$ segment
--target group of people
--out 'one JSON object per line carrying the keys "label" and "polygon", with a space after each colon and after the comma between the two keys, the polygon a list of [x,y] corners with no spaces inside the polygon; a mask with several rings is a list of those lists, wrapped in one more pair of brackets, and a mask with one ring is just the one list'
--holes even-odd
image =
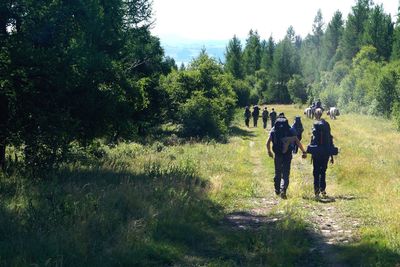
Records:
{"label": "group of people", "polygon": [[[307,158],[307,154],[311,154],[313,167],[314,187],[314,192],[317,199],[327,196],[326,189],[326,172],[329,160],[334,163],[333,156],[338,154],[338,149],[334,146],[329,123],[322,118],[323,112],[322,106],[319,102],[315,109],[314,116],[316,120],[313,125],[311,141],[305,150],[301,142],[304,129],[300,117],[296,115],[294,123],[290,126],[285,114],[281,113],[272,120],[271,116],[271,130],[266,144],[268,155],[274,159],[275,174],[274,179],[274,183],[275,193],[285,200],[287,197],[287,191],[289,184],[289,180],[292,156],[297,153],[299,148],[302,152],[302,158]],[[251,114],[255,120],[255,116]],[[246,124],[248,127],[248,120]],[[255,121],[255,128],[257,124]]]}
{"label": "group of people", "polygon": [[[246,106],[244,114],[246,127],[249,127],[251,116],[253,119],[253,126],[257,128],[257,123],[260,116],[260,109],[258,105],[254,105],[253,107],[253,111],[250,111],[250,107]],[[263,123],[263,128],[266,129],[268,120],[269,118],[271,122],[271,128],[273,127],[277,118],[277,114],[274,109],[273,107],[270,113],[267,108],[268,107],[264,107],[264,108],[261,115]]]}

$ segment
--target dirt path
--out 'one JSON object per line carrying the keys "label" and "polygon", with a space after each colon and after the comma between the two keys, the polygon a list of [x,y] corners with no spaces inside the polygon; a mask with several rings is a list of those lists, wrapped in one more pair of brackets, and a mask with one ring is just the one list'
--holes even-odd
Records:
{"label": "dirt path", "polygon": [[[360,224],[358,218],[352,218],[351,214],[345,213],[343,208],[348,201],[354,200],[353,196],[337,196],[318,200],[310,199],[303,199],[296,204],[297,208],[302,208],[307,214],[307,220],[310,225],[308,231],[312,239],[312,246],[309,252],[309,256],[304,266],[323,266],[338,267],[349,266],[341,257],[339,246],[349,245],[357,240],[357,230]],[[282,219],[284,215],[279,209],[281,201],[285,201],[274,195],[272,179],[265,177],[268,189],[264,196],[259,198],[253,198],[246,200],[251,202],[248,210],[235,211],[226,215],[225,220],[225,224],[238,230],[252,230],[257,231],[261,226],[275,223]],[[250,156],[253,167],[252,173],[254,177],[266,176],[265,167],[262,163],[260,148],[265,149],[261,142],[260,137],[255,137],[249,142]],[[306,175],[310,171],[305,162],[300,160],[294,160],[292,163],[292,170]],[[293,190],[300,190],[300,188],[292,189]],[[308,183],[307,187],[312,186]]]}

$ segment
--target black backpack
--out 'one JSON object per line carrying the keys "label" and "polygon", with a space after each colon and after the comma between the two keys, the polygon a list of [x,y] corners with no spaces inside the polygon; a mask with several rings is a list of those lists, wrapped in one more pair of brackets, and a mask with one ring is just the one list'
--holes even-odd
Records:
{"label": "black backpack", "polygon": [[275,154],[282,154],[283,146],[282,138],[290,136],[290,127],[288,121],[285,117],[279,117],[276,121],[274,125],[273,140],[272,139],[273,145],[273,150]]}
{"label": "black backpack", "polygon": [[314,123],[312,133],[312,137],[311,144],[307,148],[307,152],[319,157],[334,155],[338,155],[338,148],[333,145],[333,138],[330,131],[330,126],[325,120],[321,120]]}
{"label": "black backpack", "polygon": [[326,122],[324,121],[326,120],[321,120],[314,123],[312,133],[313,135],[312,144],[320,146],[324,146],[328,147],[328,146],[332,145],[332,138],[330,130],[330,128]]}

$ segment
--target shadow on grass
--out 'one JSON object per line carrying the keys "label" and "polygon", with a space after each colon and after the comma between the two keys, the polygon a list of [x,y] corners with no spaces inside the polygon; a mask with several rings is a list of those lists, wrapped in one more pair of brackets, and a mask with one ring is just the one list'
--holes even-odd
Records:
{"label": "shadow on grass", "polygon": [[[0,204],[0,260],[2,266],[27,266],[31,265],[62,266],[197,266],[201,265],[216,266],[326,266],[318,255],[311,251],[316,233],[309,231],[306,222],[287,216],[278,217],[274,215],[263,216],[246,213],[236,213],[226,214],[223,207],[219,206],[208,198],[207,191],[210,185],[189,166],[165,166],[151,164],[137,172],[108,169],[98,166],[89,166],[79,169],[65,169],[58,172],[52,181],[44,181],[36,185],[24,179],[1,180],[1,189],[6,182],[8,190],[14,186],[14,193],[6,196]],[[367,248],[343,247],[340,251],[354,255],[365,252]],[[374,250],[372,244],[368,252],[377,255],[397,255],[390,251]]]}
{"label": "shadow on grass", "polygon": [[229,129],[229,135],[235,137],[241,137],[245,139],[248,139],[256,136],[257,135],[253,132],[246,129],[243,129],[239,127],[235,126],[231,126]]}

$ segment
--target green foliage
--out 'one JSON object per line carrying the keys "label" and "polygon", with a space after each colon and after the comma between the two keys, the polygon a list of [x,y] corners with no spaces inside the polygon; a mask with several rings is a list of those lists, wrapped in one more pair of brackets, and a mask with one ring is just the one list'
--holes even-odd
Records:
{"label": "green foliage", "polygon": [[[7,117],[5,122],[6,134],[0,134],[1,138],[0,143],[24,147],[25,155],[25,163],[34,169],[43,170],[63,161],[72,141],[78,141],[83,145],[88,145],[94,138],[103,137],[113,142],[119,138],[131,138],[139,132],[142,122],[151,120],[158,111],[155,107],[162,94],[156,90],[158,80],[157,73],[170,71],[162,67],[163,53],[158,38],[151,36],[149,29],[151,22],[151,4],[149,0],[94,2],[87,3],[72,1],[40,2],[20,0],[8,5],[1,5],[2,13],[7,9],[5,21],[0,20],[1,35],[0,76],[0,98],[6,97]],[[147,109],[153,110],[151,116],[147,116]]]}
{"label": "green foliage", "polygon": [[226,49],[225,58],[225,62],[226,60],[224,67],[225,71],[232,74],[236,79],[242,79],[244,74],[243,71],[242,53],[242,49],[240,41],[235,35],[232,40],[230,40],[228,45]]}
{"label": "green foliage", "polygon": [[260,37],[257,31],[250,30],[243,53],[243,64],[244,70],[246,75],[254,75],[255,72],[260,69],[261,64],[262,50],[260,41]]}
{"label": "green foliage", "polygon": [[363,38],[363,43],[368,44],[374,46],[377,50],[378,55],[382,56],[386,61],[390,57],[392,50],[393,26],[392,20],[390,15],[385,14],[382,5],[378,6],[375,6],[370,12],[369,18],[366,22],[365,26],[365,30]]}
{"label": "green foliage", "polygon": [[180,110],[181,114],[181,121],[183,124],[184,130],[184,134],[188,136],[194,136],[205,137],[203,136],[217,137],[217,138],[226,134],[227,132],[227,126],[224,120],[225,111],[223,104],[218,100],[223,100],[218,98],[211,100],[203,95],[202,93],[197,92],[182,105]]}
{"label": "green foliage", "polygon": [[296,74],[294,74],[292,78],[288,81],[288,91],[293,102],[298,103],[305,103],[307,99],[306,84],[305,84],[303,79],[300,75]]}
{"label": "green foliage", "polygon": [[207,136],[215,138],[221,137],[227,133],[227,128],[232,121],[236,100],[235,88],[239,91],[244,90],[241,101],[246,101],[246,88],[242,88],[241,84],[237,84],[234,78],[230,75],[224,74],[221,65],[207,55],[205,51],[202,51],[199,56],[190,63],[186,70],[171,73],[165,77],[161,77],[160,81],[160,85],[167,93],[169,99],[166,104],[166,108],[170,113],[169,118],[183,126],[183,131],[186,136],[195,136],[202,137]]}
{"label": "green foliage", "polygon": [[240,80],[235,80],[233,83],[233,89],[236,94],[237,98],[237,104],[239,107],[243,107],[247,106],[251,103],[250,98],[251,87],[250,86],[246,81]]}

